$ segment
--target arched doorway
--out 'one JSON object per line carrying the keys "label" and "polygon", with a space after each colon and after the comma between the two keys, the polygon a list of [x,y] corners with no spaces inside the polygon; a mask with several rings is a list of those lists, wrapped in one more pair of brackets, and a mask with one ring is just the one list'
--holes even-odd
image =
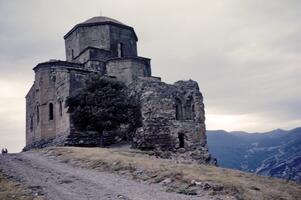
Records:
{"label": "arched doorway", "polygon": [[184,148],[185,144],[184,138],[184,134],[183,133],[179,133],[178,135],[179,143],[179,148]]}

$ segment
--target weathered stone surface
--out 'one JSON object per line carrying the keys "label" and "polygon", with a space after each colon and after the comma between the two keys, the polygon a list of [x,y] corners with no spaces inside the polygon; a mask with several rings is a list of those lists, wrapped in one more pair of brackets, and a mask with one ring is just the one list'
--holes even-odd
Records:
{"label": "weathered stone surface", "polygon": [[102,133],[94,131],[84,131],[72,130],[68,136],[67,137],[65,143],[64,141],[64,145],[69,146],[91,147],[102,147],[109,146],[113,144],[116,144],[122,141],[124,137],[124,133],[120,130],[109,131],[105,131]]}
{"label": "weathered stone surface", "polygon": [[[204,112],[204,106],[202,100],[202,96],[198,89],[197,83],[191,80],[186,82],[182,81],[180,86],[187,84],[188,85],[192,85],[192,87],[183,89],[185,87],[180,87],[177,85],[170,85],[156,80],[145,78],[141,78],[129,85],[130,90],[132,95],[139,99],[141,106],[143,125],[138,131],[137,136],[139,138],[139,132],[142,132],[142,137],[146,138],[148,135],[150,140],[152,135],[163,135],[167,134],[174,139],[168,139],[168,143],[173,143],[172,147],[174,148],[179,147],[179,135],[183,134],[185,142],[184,145],[197,144],[201,143],[202,144],[206,143],[205,135]],[[159,144],[165,142],[163,141],[157,141],[154,143]]]}
{"label": "weathered stone surface", "polygon": [[67,135],[61,135],[51,138],[44,139],[38,140],[27,145],[23,148],[23,151],[27,151],[32,149],[36,149],[48,147],[53,146],[65,146],[65,143]]}
{"label": "weathered stone surface", "polygon": [[129,85],[130,95],[135,96],[141,104],[142,123],[142,127],[138,128],[133,138],[133,145],[135,148],[146,149],[158,149],[174,151],[178,149],[176,153],[183,154],[185,158],[189,157],[191,159],[195,160],[199,163],[215,163],[208,152],[205,131],[205,117],[203,99],[202,95],[196,82],[191,80],[187,81],[178,81],[173,85],[167,84],[158,80],[149,78],[140,78],[133,82]]}

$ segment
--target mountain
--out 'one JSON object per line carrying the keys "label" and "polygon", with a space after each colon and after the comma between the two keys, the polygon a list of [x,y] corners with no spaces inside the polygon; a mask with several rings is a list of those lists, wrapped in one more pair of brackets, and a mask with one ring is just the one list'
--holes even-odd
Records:
{"label": "mountain", "polygon": [[221,130],[207,131],[207,137],[209,150],[213,157],[217,158],[219,166],[228,168],[237,169],[244,171],[256,173],[261,175],[270,176],[291,180],[301,183],[301,127],[289,131],[278,129],[264,133],[249,133],[238,131],[232,132],[228,132]]}

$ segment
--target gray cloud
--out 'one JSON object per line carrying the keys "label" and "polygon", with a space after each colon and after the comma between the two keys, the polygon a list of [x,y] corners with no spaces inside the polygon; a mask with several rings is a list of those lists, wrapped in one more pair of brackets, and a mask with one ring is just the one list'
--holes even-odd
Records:
{"label": "gray cloud", "polygon": [[[156,0],[151,1],[131,0],[126,1],[116,0],[107,1],[92,0],[88,1],[60,0],[47,1],[33,0],[23,1],[11,0],[9,1],[0,1],[0,90],[0,146],[7,144],[15,149],[19,149],[24,143],[24,97],[33,80],[33,73],[31,69],[38,63],[53,58],[64,59],[64,43],[62,38],[65,33],[77,23],[99,14],[100,10],[106,15],[119,20],[134,27],[139,38],[138,48],[140,55],[152,58],[153,75],[162,77],[164,81],[171,83],[177,80],[191,78],[197,80],[204,95],[207,117],[207,128],[212,129],[243,130],[250,131],[263,131],[275,128],[292,128],[301,124],[301,94],[300,89],[301,81],[300,77],[301,71],[301,33],[301,2],[297,0],[247,0],[243,1],[239,0],[222,1],[196,0],[183,1],[171,0],[162,1]],[[12,141],[17,142],[14,146]],[[7,90],[11,92],[1,92]]]}

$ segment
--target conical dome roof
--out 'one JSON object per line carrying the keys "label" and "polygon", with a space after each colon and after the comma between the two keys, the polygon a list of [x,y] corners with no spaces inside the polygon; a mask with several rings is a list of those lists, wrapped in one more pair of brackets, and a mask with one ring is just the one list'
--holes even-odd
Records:
{"label": "conical dome roof", "polygon": [[80,27],[85,27],[99,25],[108,25],[106,24],[118,26],[127,29],[129,29],[134,32],[134,34],[136,38],[137,41],[138,39],[133,28],[123,23],[119,22],[119,21],[108,17],[102,16],[95,16],[97,17],[93,17],[85,21],[74,26],[64,37],[65,40],[73,31]]}
{"label": "conical dome roof", "polygon": [[87,20],[80,24],[84,24],[99,23],[104,23],[108,22],[109,24],[109,22],[123,25],[126,25],[114,19],[108,17],[102,16],[95,16],[97,17],[93,17]]}

